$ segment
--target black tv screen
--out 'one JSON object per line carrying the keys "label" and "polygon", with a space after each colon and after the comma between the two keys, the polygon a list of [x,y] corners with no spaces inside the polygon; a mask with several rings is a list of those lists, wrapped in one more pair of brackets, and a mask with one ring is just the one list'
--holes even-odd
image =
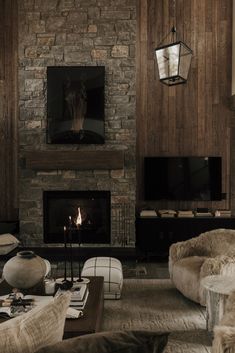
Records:
{"label": "black tv screen", "polygon": [[144,178],[145,200],[196,200],[200,201],[221,200],[222,182],[221,163],[222,165],[221,157],[145,157],[144,162]]}

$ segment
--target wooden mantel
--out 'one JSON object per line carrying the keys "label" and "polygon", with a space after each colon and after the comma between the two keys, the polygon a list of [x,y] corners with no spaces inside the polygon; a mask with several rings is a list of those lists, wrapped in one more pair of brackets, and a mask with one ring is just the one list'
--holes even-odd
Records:
{"label": "wooden mantel", "polygon": [[123,169],[124,165],[124,151],[31,151],[29,152],[25,152],[24,155],[26,163],[26,168],[36,170],[46,170],[65,169],[78,170],[101,169]]}

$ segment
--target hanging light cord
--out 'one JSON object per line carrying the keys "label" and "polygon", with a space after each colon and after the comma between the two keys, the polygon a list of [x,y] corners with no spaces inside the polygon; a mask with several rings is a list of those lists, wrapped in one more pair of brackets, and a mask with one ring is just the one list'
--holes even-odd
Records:
{"label": "hanging light cord", "polygon": [[173,16],[174,20],[173,25],[171,29],[162,40],[158,43],[157,47],[161,46],[165,40],[169,37],[170,34],[172,34],[172,42],[174,42],[175,37],[177,41],[176,23],[176,0],[171,1],[173,2]]}
{"label": "hanging light cord", "polygon": [[171,30],[172,34],[172,41],[176,40],[177,42],[177,32],[176,27],[177,29],[177,23],[176,8],[176,0],[173,0],[173,26]]}

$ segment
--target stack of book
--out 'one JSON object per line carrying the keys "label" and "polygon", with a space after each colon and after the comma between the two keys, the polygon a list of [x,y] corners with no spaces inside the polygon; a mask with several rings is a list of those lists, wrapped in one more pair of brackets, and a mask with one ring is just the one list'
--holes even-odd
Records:
{"label": "stack of book", "polygon": [[164,218],[164,217],[168,218],[166,217],[175,217],[177,213],[175,210],[171,210],[169,209],[167,210],[158,210],[159,216]]}
{"label": "stack of book", "polygon": [[229,217],[227,218],[231,217],[231,210],[216,210],[215,213],[215,217],[220,217],[218,216],[223,217]]}
{"label": "stack of book", "polygon": [[209,211],[207,212],[203,212],[195,211],[195,216],[198,217],[213,217],[213,213]]}
{"label": "stack of book", "polygon": [[192,210],[178,210],[177,215],[179,217],[194,217],[194,214]]}
{"label": "stack of book", "polygon": [[[74,284],[71,290],[72,294],[70,303],[70,307],[76,309],[81,310],[85,307],[89,293],[88,287],[87,284],[83,284],[75,283]],[[56,294],[57,295],[58,295],[63,292],[64,292],[64,290],[59,288]]]}
{"label": "stack of book", "polygon": [[88,289],[87,284],[75,284],[72,289],[72,294],[71,298],[70,307],[72,307],[78,309],[84,309],[88,296],[89,292]]}
{"label": "stack of book", "polygon": [[140,217],[157,217],[157,214],[155,210],[142,210],[140,213]]}

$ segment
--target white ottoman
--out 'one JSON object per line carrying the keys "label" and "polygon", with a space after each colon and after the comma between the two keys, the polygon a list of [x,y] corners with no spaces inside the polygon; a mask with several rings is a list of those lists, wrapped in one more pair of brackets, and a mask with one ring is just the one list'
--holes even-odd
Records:
{"label": "white ottoman", "polygon": [[104,277],[104,299],[120,299],[123,282],[123,277],[122,266],[121,262],[117,259],[112,257],[94,257],[85,261],[83,268],[81,273],[82,277],[91,276],[100,276]]}

